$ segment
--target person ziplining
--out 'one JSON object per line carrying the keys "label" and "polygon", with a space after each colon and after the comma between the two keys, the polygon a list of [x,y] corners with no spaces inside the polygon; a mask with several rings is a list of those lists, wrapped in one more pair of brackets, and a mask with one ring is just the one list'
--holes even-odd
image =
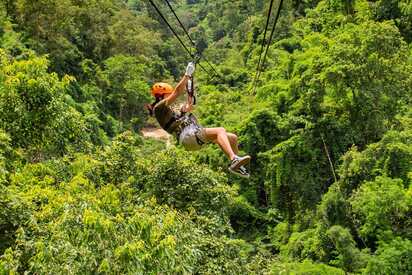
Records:
{"label": "person ziplining", "polygon": [[[249,173],[245,167],[250,161],[251,157],[248,155],[242,157],[238,156],[239,151],[238,149],[237,136],[232,133],[228,133],[223,127],[215,128],[204,128],[200,126],[194,115],[190,113],[195,99],[193,93],[193,82],[192,75],[195,69],[195,64],[190,62],[187,68],[184,76],[175,88],[166,83],[157,83],[152,86],[151,93],[156,99],[154,103],[148,106],[150,113],[155,116],[161,127],[168,132],[176,136],[177,140],[188,150],[199,150],[205,143],[217,143],[230,160],[229,171],[242,177],[249,177]],[[252,86],[253,93],[255,93],[261,72],[264,66],[268,51],[271,44],[277,22],[281,11],[283,0],[280,0],[276,15],[270,35],[269,41],[266,44],[266,35],[271,17],[274,0],[271,0],[268,12],[266,24],[258,63],[255,77]],[[200,53],[193,54],[185,44],[154,2],[151,0],[148,1],[183,47],[188,54],[193,58]],[[181,108],[180,113],[175,111],[170,107],[183,92],[189,82],[187,104]],[[194,48],[197,48],[195,43],[177,15],[168,0],[165,0],[170,9]],[[212,79],[215,75],[219,75],[213,66],[205,58],[200,55],[214,72]],[[210,72],[200,64],[199,65],[206,73]],[[267,48],[263,51],[265,42]]]}
{"label": "person ziplining", "polygon": [[[200,125],[195,117],[191,112],[195,102],[193,82],[193,74],[195,70],[195,66],[194,62],[190,62],[187,67],[185,74],[174,89],[170,84],[160,82],[153,85],[151,89],[151,93],[155,98],[155,102],[147,106],[151,115],[155,117],[161,127],[169,133],[175,136],[178,142],[183,145],[186,150],[198,150],[208,143],[214,143],[219,145],[222,150],[230,160],[229,171],[244,178],[248,178],[250,175],[246,168],[251,159],[250,155],[239,156],[238,142],[235,134],[227,132],[224,127],[210,128],[205,128]],[[187,102],[181,107],[179,111],[175,111],[172,106],[180,95],[186,91],[187,89]]]}

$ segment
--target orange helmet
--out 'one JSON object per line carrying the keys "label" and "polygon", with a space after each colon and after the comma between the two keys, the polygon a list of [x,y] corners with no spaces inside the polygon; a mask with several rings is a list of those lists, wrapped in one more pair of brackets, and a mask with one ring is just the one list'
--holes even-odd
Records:
{"label": "orange helmet", "polygon": [[156,83],[152,86],[151,90],[151,94],[154,96],[158,96],[170,94],[173,92],[174,88],[170,85],[166,83]]}

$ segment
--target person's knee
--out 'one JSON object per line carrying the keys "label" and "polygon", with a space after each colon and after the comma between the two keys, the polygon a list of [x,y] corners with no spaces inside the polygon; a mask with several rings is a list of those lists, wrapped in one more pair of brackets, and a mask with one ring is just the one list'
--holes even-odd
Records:
{"label": "person's knee", "polygon": [[219,134],[226,134],[226,132],[225,128],[221,127],[217,128],[218,135]]}
{"label": "person's knee", "polygon": [[238,138],[238,136],[237,135],[232,133],[228,133],[229,138],[233,139],[232,140],[237,142]]}

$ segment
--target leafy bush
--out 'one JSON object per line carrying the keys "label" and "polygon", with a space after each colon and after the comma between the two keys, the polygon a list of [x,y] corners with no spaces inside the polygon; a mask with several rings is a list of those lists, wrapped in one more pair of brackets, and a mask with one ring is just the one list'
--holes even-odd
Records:
{"label": "leafy bush", "polygon": [[331,261],[331,263],[349,272],[359,271],[366,263],[364,255],[358,250],[351,234],[349,230],[340,226],[333,226],[326,232],[336,248],[337,256],[335,260]]}
{"label": "leafy bush", "polygon": [[82,150],[86,149],[90,138],[86,131],[87,126],[81,114],[73,108],[66,104],[64,97],[68,84],[74,79],[66,75],[61,81],[55,73],[48,73],[48,62],[47,58],[32,57],[27,60],[15,61],[9,59],[2,49],[0,52],[0,62],[2,66],[0,73],[0,127],[10,135],[13,147],[21,147],[30,152],[30,160],[39,161],[54,155],[61,155],[71,150]]}
{"label": "leafy bush", "polygon": [[368,145],[366,149],[362,151],[355,147],[348,151],[343,157],[343,162],[339,170],[341,185],[344,192],[350,194],[352,190],[357,188],[363,181],[371,181],[377,176],[384,176],[402,179],[405,185],[408,181],[408,173],[412,170],[409,164],[412,160],[412,132],[409,128],[399,131],[388,131],[379,142]]}
{"label": "leafy bush", "polygon": [[412,241],[408,239],[404,239],[398,237],[388,243],[382,243],[376,252],[374,257],[372,257],[368,263],[367,267],[364,272],[364,274],[410,274],[412,271]]}
{"label": "leafy bush", "polygon": [[276,262],[270,265],[270,274],[291,274],[314,275],[325,275],[336,274],[336,275],[340,274],[342,275],[346,273],[343,270],[325,265],[326,264],[316,263],[306,260],[301,263],[294,262],[286,263]]}
{"label": "leafy bush", "polygon": [[329,226],[336,225],[347,226],[351,225],[351,221],[349,220],[350,214],[349,212],[350,206],[346,199],[344,195],[341,191],[338,182],[330,186],[328,192],[323,195],[322,200],[318,206],[317,211],[318,215],[322,222]]}
{"label": "leafy bush", "polygon": [[[188,189],[186,206],[170,200],[171,206],[159,205],[150,195],[148,189],[145,198],[141,196],[143,191],[130,184],[128,179],[124,181],[115,181],[116,185],[103,183],[100,172],[96,168],[102,163],[85,156],[78,156],[72,163],[64,159],[47,163],[27,165],[20,173],[15,173],[11,179],[10,192],[6,193],[6,197],[0,196],[0,229],[4,231],[4,254],[0,259],[0,271],[5,272],[27,272],[51,274],[65,272],[88,274],[99,272],[116,273],[244,273],[251,247],[242,240],[231,239],[221,235],[231,228],[224,222],[227,218],[230,199],[234,191],[223,184],[216,182],[221,176],[203,167],[193,168],[188,159],[174,171],[183,176],[186,170],[207,172],[207,176],[211,177],[208,185],[196,185],[197,180],[192,183],[195,189]],[[126,165],[134,162],[129,153],[138,148],[127,142],[134,138],[126,133],[118,138],[106,151],[115,153],[106,155],[106,162],[121,163],[124,158]],[[156,155],[152,161],[157,161],[161,156],[169,161],[176,161],[176,152],[170,152],[165,156]],[[145,182],[152,188],[156,182],[146,182],[155,175],[146,175]],[[146,166],[144,171],[135,171],[143,175],[151,168]],[[202,173],[198,182],[207,183]],[[171,207],[176,205],[187,211],[175,210]],[[155,171],[159,171],[163,165],[159,163]],[[168,192],[172,192],[172,186],[166,185]],[[165,204],[164,198],[152,190]],[[171,172],[171,176],[177,176]]]}
{"label": "leafy bush", "polygon": [[280,254],[284,257],[300,261],[305,259],[320,260],[326,261],[328,259],[330,250],[330,241],[326,235],[325,228],[318,226],[318,227],[309,229],[302,232],[292,232],[288,241],[288,242],[280,247]]}
{"label": "leafy bush", "polygon": [[105,107],[110,113],[128,126],[130,122],[133,129],[137,130],[141,128],[146,117],[146,112],[144,105],[150,101],[149,87],[144,78],[146,67],[136,58],[130,56],[118,55],[110,58],[105,61],[105,67],[102,73],[105,85],[103,85],[105,93],[103,98]]}
{"label": "leafy bush", "polygon": [[175,150],[168,150],[168,151],[156,154],[146,163],[140,181],[143,185],[143,189],[148,196],[155,196],[158,202],[162,204],[166,204],[182,210],[187,210],[194,209],[201,215],[221,217],[223,223],[226,223],[227,218],[230,205],[236,192],[234,188],[232,188],[225,184],[226,178],[220,173],[215,172],[209,169],[204,165],[196,164],[190,157],[188,153],[179,152]]}
{"label": "leafy bush", "polygon": [[12,156],[14,152],[10,146],[10,141],[11,143],[10,137],[4,132],[0,129],[0,184],[5,183],[11,167]]}
{"label": "leafy bush", "polygon": [[133,204],[133,194],[131,189],[126,186],[116,187],[112,185],[108,185],[98,190],[87,180],[81,177],[76,177],[67,183],[61,183],[58,189],[48,186],[35,186],[29,191],[21,193],[36,211],[30,219],[27,226],[20,228],[17,235],[17,241],[18,245],[6,252],[6,257],[1,261],[7,270],[22,271],[26,269],[36,273],[56,274],[64,271],[87,274],[96,272],[127,273],[164,272],[168,273],[193,271],[200,252],[194,245],[194,241],[199,237],[200,231],[182,215],[166,207],[157,206],[154,202],[147,204]]}
{"label": "leafy bush", "polygon": [[113,139],[111,144],[105,147],[103,151],[98,155],[98,159],[101,161],[100,166],[100,172],[99,179],[103,181],[103,183],[112,183],[117,184],[126,181],[131,176],[136,174],[138,160],[142,157],[137,147],[142,144],[141,138],[129,131],[127,131],[118,135]]}
{"label": "leafy bush", "polygon": [[378,177],[373,181],[364,183],[352,196],[350,200],[354,213],[360,223],[360,234],[365,238],[369,240],[374,241],[376,237],[383,234],[387,231],[393,232],[395,235],[406,236],[411,236],[410,224],[410,217],[412,209],[412,197],[407,194],[401,179],[393,179],[386,177]]}
{"label": "leafy bush", "polygon": [[14,244],[16,236],[16,230],[21,226],[27,223],[31,213],[30,209],[27,209],[28,205],[15,193],[8,189],[8,187],[4,186],[0,183],[0,246],[0,255],[3,254],[4,250]]}

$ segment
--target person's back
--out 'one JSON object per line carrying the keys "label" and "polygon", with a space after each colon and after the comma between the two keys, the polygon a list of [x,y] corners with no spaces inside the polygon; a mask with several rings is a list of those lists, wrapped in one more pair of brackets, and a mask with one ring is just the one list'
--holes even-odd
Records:
{"label": "person's back", "polygon": [[180,122],[178,118],[178,114],[177,114],[173,111],[171,107],[167,106],[166,101],[165,99],[158,103],[154,106],[153,111],[155,117],[161,127],[166,131],[171,134],[175,134],[176,130],[180,124]]}

